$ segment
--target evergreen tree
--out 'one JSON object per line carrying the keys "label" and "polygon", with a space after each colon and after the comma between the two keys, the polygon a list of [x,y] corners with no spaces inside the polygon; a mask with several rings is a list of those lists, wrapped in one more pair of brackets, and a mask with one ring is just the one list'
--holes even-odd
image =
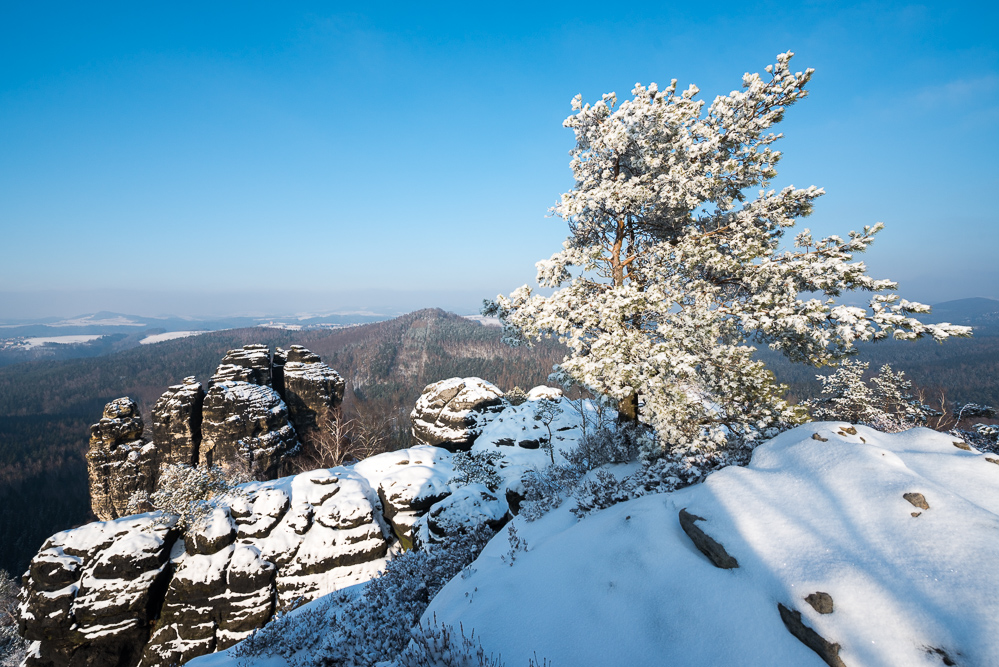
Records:
{"label": "evergreen tree", "polygon": [[[573,99],[574,114],[564,122],[577,136],[571,162],[576,184],[551,211],[569,223],[570,235],[559,252],[537,264],[539,285],[556,289],[551,296],[535,295],[527,285],[486,305],[484,312],[502,317],[512,343],[555,336],[571,349],[552,377],[564,384],[576,383],[619,402],[623,414],[652,423],[660,438],[650,457],[669,452],[680,456],[754,438],[774,426],[804,420],[804,412],[785,403],[783,392],[763,363],[754,359],[752,343],[766,344],[795,361],[831,365],[853,352],[855,341],[970,335],[969,327],[922,323],[909,314],[929,312],[929,307],[898,298],[893,281],[872,279],[853,255],[866,249],[883,226],[879,223],[848,235],[814,239],[807,229],[798,234],[791,249],[780,244],[797,219],[808,215],[823,190],[816,187],[769,189],[781,154],[772,147],[780,135],[770,131],[789,107],[805,96],[812,69],[792,73],[790,51],[766,68],[767,77],[745,73],[742,90],[718,97],[705,109],[694,85],[679,93],[675,79],[666,87],[635,85],[632,98],[619,104],[613,92],[592,105]],[[852,289],[873,292],[868,309],[837,304],[835,298]]]}

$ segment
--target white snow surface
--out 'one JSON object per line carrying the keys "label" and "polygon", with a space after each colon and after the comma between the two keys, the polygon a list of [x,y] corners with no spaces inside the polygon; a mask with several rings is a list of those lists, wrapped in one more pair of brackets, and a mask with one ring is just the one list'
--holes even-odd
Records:
{"label": "white snow surface", "polygon": [[208,333],[207,331],[173,331],[147,336],[140,341],[140,344],[144,345],[153,344],[166,341],[199,335],[199,334]]}
{"label": "white snow surface", "polygon": [[[801,611],[803,622],[829,641],[839,643],[845,665],[939,666],[943,660],[929,649],[941,648],[959,665],[999,665],[999,567],[999,466],[986,461],[984,455],[955,448],[952,437],[921,428],[892,436],[859,426],[852,436],[835,423],[818,423],[796,428],[759,447],[747,468],[731,467],[710,475],[706,482],[670,494],[653,495],[622,503],[578,521],[567,511],[572,501],[533,524],[515,518],[518,535],[529,544],[511,566],[500,559],[510,551],[506,528],[482,551],[470,577],[453,579],[433,601],[423,618],[474,630],[488,652],[502,654],[506,665],[525,665],[534,654],[562,665],[777,665],[822,667],[822,660],[786,631],[776,604]],[[678,512],[683,508],[706,520],[696,524],[740,562],[737,570],[716,569],[679,527]],[[820,616],[803,598],[819,590],[833,596],[834,613]],[[923,494],[931,508],[921,512],[901,496],[909,491]],[[811,439],[814,432],[828,441]]]}

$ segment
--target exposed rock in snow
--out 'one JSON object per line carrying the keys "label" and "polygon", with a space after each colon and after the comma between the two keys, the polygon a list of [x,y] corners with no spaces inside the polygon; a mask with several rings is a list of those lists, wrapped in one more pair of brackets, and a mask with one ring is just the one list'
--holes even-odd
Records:
{"label": "exposed rock in snow", "polygon": [[22,635],[34,642],[25,667],[58,667],[75,665],[136,665],[147,638],[169,576],[168,556],[176,538],[171,522],[162,520],[156,515],[144,514],[106,522],[92,523],[80,528],[56,534],[47,540],[25,574],[20,623]]}
{"label": "exposed rock in snow", "polygon": [[411,414],[414,436],[419,443],[443,447],[451,451],[468,450],[481,430],[479,422],[486,410],[502,404],[503,392],[494,385],[479,378],[451,378],[428,385],[424,390]]}
{"label": "exposed rock in snow", "polygon": [[384,517],[390,524],[395,534],[406,548],[412,546],[413,540],[412,529],[417,519],[435,504],[451,493],[448,484],[453,473],[446,450],[433,447],[421,446],[373,456],[356,464],[355,470],[366,477],[376,491],[380,500]]}
{"label": "exposed rock in snow", "polygon": [[250,344],[238,349],[230,350],[223,358],[212,378],[213,383],[229,381],[240,381],[265,386],[272,387],[271,357],[269,349],[266,345]]}
{"label": "exposed rock in snow", "polygon": [[142,440],[143,422],[137,404],[125,396],[106,405],[101,421],[92,425],[87,460],[92,511],[101,520],[112,520],[124,515],[129,499],[138,491],[150,492],[154,489],[158,473],[159,457],[157,450],[153,445]]}
{"label": "exposed rock in snow", "polygon": [[275,351],[273,371],[274,386],[283,397],[288,409],[290,418],[299,434],[304,437],[311,431],[317,428],[317,420],[325,413],[337,407],[342,401],[345,385],[343,378],[323,362],[319,356],[300,345],[293,345],[287,351],[280,348]]}
{"label": "exposed rock in snow", "polygon": [[287,459],[298,453],[299,444],[295,430],[289,422],[287,409],[277,392],[270,387],[241,381],[223,381],[211,387],[205,398],[203,409],[202,438],[199,454],[199,464],[208,465],[241,461],[249,465],[253,475],[258,478],[271,479],[288,472],[289,463]]}
{"label": "exposed rock in snow", "polygon": [[205,394],[200,383],[193,377],[185,377],[182,384],[171,386],[158,400],[152,408],[152,439],[157,448],[162,462],[196,465],[198,461],[201,436],[202,411]]}

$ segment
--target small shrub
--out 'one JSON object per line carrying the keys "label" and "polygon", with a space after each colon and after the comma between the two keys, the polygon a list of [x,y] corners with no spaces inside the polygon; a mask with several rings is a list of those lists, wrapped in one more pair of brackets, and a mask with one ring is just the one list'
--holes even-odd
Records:
{"label": "small shrub", "polygon": [[0,570],[0,667],[18,667],[26,656],[29,642],[21,638],[18,632],[18,599],[20,588],[16,580],[5,570]]}
{"label": "small shrub", "polygon": [[237,486],[252,480],[248,471],[244,467],[194,466],[183,464],[164,464],[161,468],[156,490],[152,494],[136,493],[130,498],[126,512],[133,513],[146,512],[150,508],[160,510],[168,516],[177,516],[177,526],[183,530],[195,527],[206,518],[226,497],[230,498],[243,493]]}
{"label": "small shrub", "polygon": [[465,635],[463,627],[459,625],[459,632],[455,634],[453,626],[439,625],[435,615],[431,622],[413,628],[410,642],[391,667],[503,667],[501,660],[491,654],[487,655],[479,642],[475,637],[474,629],[469,636]]}
{"label": "small shrub", "polygon": [[519,406],[528,400],[527,393],[517,385],[512,390],[506,393],[504,397],[512,406]]}
{"label": "small shrub", "polygon": [[494,492],[498,490],[503,481],[496,470],[503,457],[501,453],[493,451],[475,453],[467,452],[456,452],[452,457],[452,464],[456,470],[452,482],[460,486],[477,483],[485,485],[489,490]]}

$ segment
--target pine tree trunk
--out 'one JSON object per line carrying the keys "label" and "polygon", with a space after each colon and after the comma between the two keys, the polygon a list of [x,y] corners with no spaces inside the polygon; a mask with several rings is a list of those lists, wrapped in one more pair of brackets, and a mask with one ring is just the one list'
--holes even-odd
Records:
{"label": "pine tree trunk", "polygon": [[638,423],[638,398],[637,393],[633,392],[620,401],[618,405],[618,421],[623,424]]}

